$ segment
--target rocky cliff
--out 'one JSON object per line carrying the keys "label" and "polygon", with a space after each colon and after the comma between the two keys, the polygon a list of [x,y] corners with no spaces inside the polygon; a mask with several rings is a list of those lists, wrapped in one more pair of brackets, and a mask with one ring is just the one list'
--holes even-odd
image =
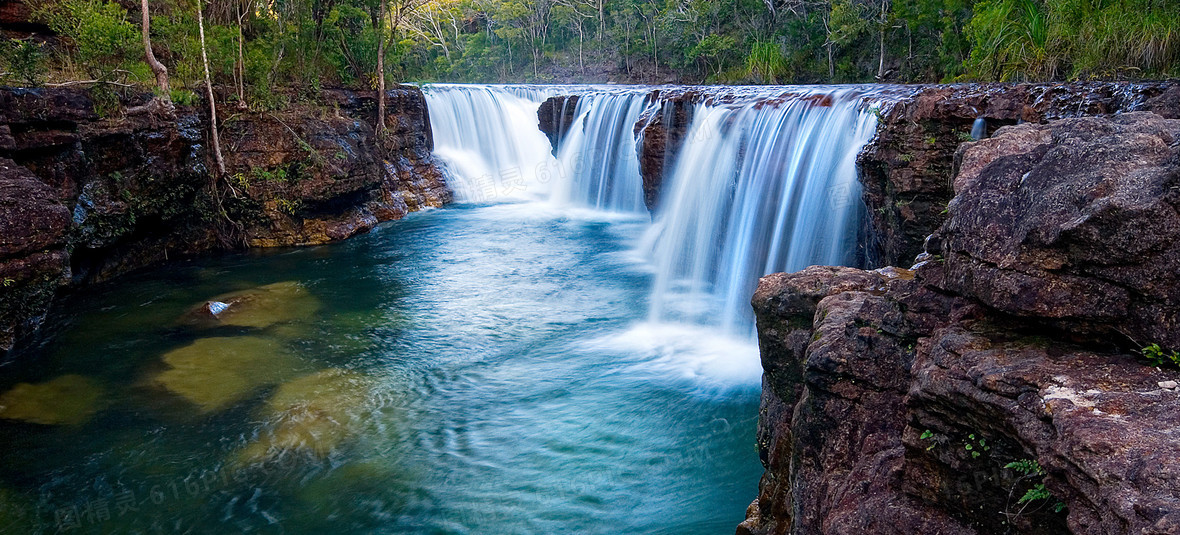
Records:
{"label": "rocky cliff", "polygon": [[346,238],[413,210],[447,203],[451,196],[431,155],[432,143],[425,99],[416,87],[400,87],[389,92],[388,131],[378,139],[373,133],[374,95],[345,91],[324,91],[316,104],[298,104],[280,112],[230,114],[220,126],[228,176],[214,181],[204,107],[178,107],[175,114],[122,112],[146,101],[146,95],[127,95],[117,109],[81,90],[47,89],[1,89],[0,96],[0,272],[4,294],[0,302],[0,352],[34,329],[60,283],[89,283],[164,260],[216,249],[317,244]]}
{"label": "rocky cliff", "polygon": [[1180,256],[1180,123],[1149,112],[1111,117],[1072,119],[1000,128],[993,138],[963,145],[958,151],[948,219],[927,242],[927,252],[913,270],[814,267],[798,273],[765,276],[753,298],[765,375],[757,446],[766,471],[738,534],[819,533],[1010,533],[1162,534],[1180,532],[1180,419],[1177,369],[1149,366],[1139,349],[1157,343],[1167,352],[1180,346],[1180,279],[1174,263]]}
{"label": "rocky cliff", "polygon": [[953,196],[953,157],[960,144],[969,140],[977,120],[986,135],[1004,126],[1020,123],[1042,123],[1053,119],[1105,115],[1135,111],[1151,111],[1169,118],[1180,118],[1180,82],[1127,83],[1113,82],[1018,84],[985,84],[922,86],[882,106],[877,135],[863,150],[858,160],[864,200],[868,208],[870,233],[875,236],[871,261],[876,265],[909,265],[922,250],[922,242],[946,219],[944,209]]}

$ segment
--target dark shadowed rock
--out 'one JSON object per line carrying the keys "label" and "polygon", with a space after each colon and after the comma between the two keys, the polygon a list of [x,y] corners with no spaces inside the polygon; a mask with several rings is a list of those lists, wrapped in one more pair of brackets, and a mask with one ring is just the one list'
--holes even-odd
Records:
{"label": "dark shadowed rock", "polygon": [[539,128],[549,139],[553,152],[556,155],[562,141],[573,124],[578,103],[580,99],[579,95],[551,97],[542,102],[538,109]]}
{"label": "dark shadowed rock", "polygon": [[32,173],[8,159],[0,158],[0,297],[0,353],[6,352],[16,339],[32,331],[40,322],[56,288],[69,272],[65,247],[70,220],[69,211],[60,202],[52,189],[38,180]]}

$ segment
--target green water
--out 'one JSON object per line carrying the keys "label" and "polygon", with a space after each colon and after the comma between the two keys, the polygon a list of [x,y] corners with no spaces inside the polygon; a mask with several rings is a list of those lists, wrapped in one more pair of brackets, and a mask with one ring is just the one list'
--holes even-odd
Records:
{"label": "green water", "polygon": [[[525,205],[457,208],[418,214],[339,245],[240,255],[177,264],[125,277],[66,299],[46,324],[46,341],[0,368],[0,389],[23,420],[0,419],[0,532],[7,533],[610,533],[731,533],[754,494],[761,469],[753,446],[758,402],[757,361],[747,341],[726,340],[691,326],[645,325],[651,269],[631,252],[647,221],[589,214],[574,218]],[[262,312],[238,322],[194,321],[193,306],[233,291],[252,297]]]}

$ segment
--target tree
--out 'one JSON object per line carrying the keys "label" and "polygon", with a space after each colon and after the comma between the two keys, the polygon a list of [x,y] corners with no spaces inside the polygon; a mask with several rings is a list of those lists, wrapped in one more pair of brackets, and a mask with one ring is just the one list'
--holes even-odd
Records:
{"label": "tree", "polygon": [[[376,72],[377,76],[377,87],[378,113],[376,130],[377,134],[383,133],[386,128],[385,59],[388,41],[394,37],[401,24],[422,4],[424,0],[380,0],[379,13],[379,26],[377,34],[378,41],[377,62]],[[387,25],[390,35],[388,39],[385,35]],[[385,17],[389,15],[389,21],[386,25]]]}
{"label": "tree", "polygon": [[153,52],[150,36],[150,13],[148,0],[141,0],[142,18],[142,35],[145,51],[145,59],[155,76],[157,86],[159,90],[158,98],[168,107],[172,107],[167,67],[157,60]]}
{"label": "tree", "polygon": [[197,0],[196,10],[198,23],[202,61],[204,69],[205,84],[210,111],[210,126],[212,146],[218,171],[218,176],[224,176],[226,172],[225,164],[221,150],[217,122],[217,111],[214,91],[209,66],[204,27],[203,6],[204,0]]}

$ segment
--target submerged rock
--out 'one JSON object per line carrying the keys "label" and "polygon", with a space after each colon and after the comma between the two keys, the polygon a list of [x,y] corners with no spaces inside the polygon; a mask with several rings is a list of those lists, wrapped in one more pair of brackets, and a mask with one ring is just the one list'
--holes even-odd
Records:
{"label": "submerged rock", "polygon": [[165,354],[162,360],[171,367],[154,378],[155,383],[195,404],[204,412],[218,411],[246,398],[252,393],[265,386],[279,383],[299,373],[302,362],[288,354],[280,342],[269,338],[250,336],[204,338]]}
{"label": "submerged rock", "polygon": [[186,318],[200,326],[208,327],[222,325],[257,328],[265,328],[277,324],[304,321],[311,319],[322,305],[302,284],[292,281],[286,281],[221,295],[199,305],[187,314]]}
{"label": "submerged rock", "polygon": [[302,452],[323,459],[340,445],[358,433],[364,420],[362,411],[372,398],[371,381],[362,374],[340,369],[327,369],[291,381],[279,386],[266,404],[264,410],[268,428],[238,453],[237,462],[248,465],[257,464],[276,459],[293,452]]}
{"label": "submerged rock", "polygon": [[94,380],[78,375],[71,374],[58,377],[47,382],[35,384],[25,383],[18,384],[0,396],[0,418],[50,425],[78,425],[86,422],[96,413],[103,408],[102,399],[105,389]]}

